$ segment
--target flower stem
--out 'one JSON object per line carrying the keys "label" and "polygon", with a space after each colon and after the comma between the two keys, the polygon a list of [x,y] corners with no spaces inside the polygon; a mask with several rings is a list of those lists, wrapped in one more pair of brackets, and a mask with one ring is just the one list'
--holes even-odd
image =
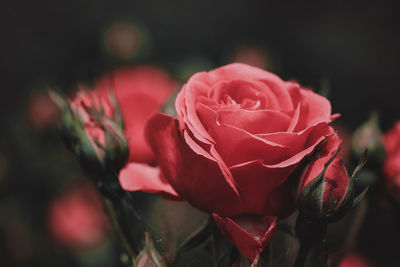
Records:
{"label": "flower stem", "polygon": [[299,250],[294,266],[295,267],[301,267],[305,266],[306,261],[309,253],[310,249],[309,247],[302,244],[301,243]]}
{"label": "flower stem", "polygon": [[115,230],[117,233],[121,241],[132,261],[134,267],[136,265],[135,263],[136,259],[136,255],[132,248],[131,247],[127,239],[124,234],[118,221],[113,206],[112,202],[108,199],[104,197],[103,196],[104,205],[105,203],[106,210],[110,218]]}

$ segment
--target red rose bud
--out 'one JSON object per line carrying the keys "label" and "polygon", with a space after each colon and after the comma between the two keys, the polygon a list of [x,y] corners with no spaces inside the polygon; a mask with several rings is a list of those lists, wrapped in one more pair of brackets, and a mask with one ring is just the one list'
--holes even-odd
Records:
{"label": "red rose bud", "polygon": [[49,229],[54,239],[59,243],[65,246],[73,248],[90,248],[97,245],[103,241],[106,237],[108,225],[107,217],[104,213],[102,203],[100,198],[94,187],[87,183],[86,183],[76,188],[72,189],[54,200],[49,207],[48,215]]}
{"label": "red rose bud", "polygon": [[383,156],[383,135],[381,129],[380,131],[378,114],[375,112],[370,115],[369,120],[362,125],[354,132],[352,140],[352,147],[354,152],[358,155],[362,155],[367,148],[369,156],[376,156],[380,158],[384,157]]}
{"label": "red rose bud", "polygon": [[157,250],[156,250],[148,232],[145,232],[145,247],[139,254],[136,259],[136,267],[162,267],[166,266],[162,257]]}
{"label": "red rose bud", "polygon": [[91,174],[95,174],[118,170],[123,167],[128,157],[128,144],[123,132],[122,117],[117,102],[111,90],[107,98],[95,91],[86,91],[82,90],[77,92],[74,98],[65,100],[53,92],[50,94],[62,108],[63,112],[63,118],[61,123],[60,130],[66,145],[79,159],[85,169]]}
{"label": "red rose bud", "polygon": [[321,157],[313,161],[305,169],[300,184],[300,192],[297,200],[297,204],[299,209],[299,217],[309,223],[315,224],[322,223],[331,223],[340,219],[355,205],[361,200],[366,190],[357,197],[354,197],[354,188],[355,176],[367,160],[363,158],[350,178],[342,161],[338,154],[341,141],[336,135],[329,137],[325,145],[325,149],[321,153]]}

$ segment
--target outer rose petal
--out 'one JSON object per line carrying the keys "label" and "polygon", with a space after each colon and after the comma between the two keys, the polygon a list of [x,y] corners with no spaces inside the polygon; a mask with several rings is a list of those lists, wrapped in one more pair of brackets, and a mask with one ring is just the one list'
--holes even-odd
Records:
{"label": "outer rose petal", "polygon": [[262,217],[244,214],[234,218],[222,217],[214,213],[213,216],[214,220],[224,236],[230,241],[235,244],[242,255],[249,259],[252,264],[262,252],[265,247],[272,239],[276,231],[277,217],[267,217],[269,216]]}
{"label": "outer rose petal", "polygon": [[186,200],[194,206],[207,212],[217,212],[225,216],[235,215],[241,213],[242,207],[240,199],[232,188],[227,182],[220,168],[217,163],[209,158],[194,152],[186,143],[178,131],[178,123],[174,118],[164,114],[158,113],[148,123],[146,129],[146,135],[153,150],[157,152],[156,156],[157,162],[166,178],[182,199]]}
{"label": "outer rose petal", "polygon": [[295,131],[300,131],[310,125],[321,122],[332,122],[331,113],[331,105],[328,99],[322,96],[317,94],[310,90],[301,89],[302,98],[301,101],[301,115],[298,122],[296,128],[295,126]]}
{"label": "outer rose petal", "polygon": [[142,191],[144,192],[162,195],[168,198],[179,199],[178,195],[175,191],[162,175],[159,167],[153,167],[146,164],[138,163],[129,163],[119,172],[119,180],[121,185],[124,190],[131,191]]}
{"label": "outer rose petal", "polygon": [[297,165],[295,165],[283,168],[270,168],[264,165],[259,161],[255,161],[249,163],[232,167],[231,170],[232,174],[235,178],[244,208],[244,212],[248,213],[264,215],[276,215],[267,209],[270,205],[268,201],[271,192],[277,188],[290,174]]}
{"label": "outer rose petal", "polygon": [[125,133],[128,139],[130,151],[129,161],[140,162],[149,162],[153,161],[154,157],[153,153],[145,141],[143,134],[145,125],[148,119],[158,111],[172,93],[175,88],[177,83],[171,79],[167,73],[156,68],[150,67],[135,67],[133,68],[123,68],[109,75],[103,77],[96,85],[98,91],[108,95],[108,89],[114,89],[116,97],[121,108],[125,124]]}

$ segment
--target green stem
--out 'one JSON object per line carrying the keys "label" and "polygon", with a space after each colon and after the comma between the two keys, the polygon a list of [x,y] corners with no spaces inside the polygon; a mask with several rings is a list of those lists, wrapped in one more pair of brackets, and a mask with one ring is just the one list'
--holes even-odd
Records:
{"label": "green stem", "polygon": [[114,227],[127,252],[131,259],[134,267],[135,265],[136,259],[136,255],[132,248],[131,247],[127,239],[124,234],[118,221],[114,210],[112,202],[108,199],[107,198],[103,198],[104,203],[108,214]]}
{"label": "green stem", "polygon": [[299,250],[294,266],[295,267],[301,267],[305,266],[306,261],[310,250],[311,249],[307,246],[303,246],[305,245],[301,244]]}

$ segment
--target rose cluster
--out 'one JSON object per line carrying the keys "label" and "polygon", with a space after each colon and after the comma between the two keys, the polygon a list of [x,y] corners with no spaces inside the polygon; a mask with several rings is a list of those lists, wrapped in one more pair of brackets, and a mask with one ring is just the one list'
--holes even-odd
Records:
{"label": "rose cluster", "polygon": [[[353,204],[352,178],[350,178],[338,153],[341,141],[330,124],[340,115],[333,114],[328,99],[292,81],[285,81],[274,74],[248,65],[236,63],[224,66],[208,72],[196,73],[184,84],[175,101],[176,117],[158,112],[177,87],[177,83],[162,71],[150,67],[124,69],[102,78],[95,86],[95,90],[81,92],[68,101],[68,108],[73,111],[71,116],[78,119],[83,126],[73,142],[73,147],[79,147],[79,156],[85,159],[94,157],[86,152],[93,149],[96,160],[119,173],[119,181],[122,189],[129,191],[141,191],[180,201],[186,201],[196,208],[210,214],[223,236],[234,244],[241,254],[255,265],[266,245],[271,241],[277,228],[277,222],[299,209],[301,218],[312,224],[325,223],[333,221]],[[125,144],[129,150],[128,160],[120,164],[123,157],[117,157]]]}

